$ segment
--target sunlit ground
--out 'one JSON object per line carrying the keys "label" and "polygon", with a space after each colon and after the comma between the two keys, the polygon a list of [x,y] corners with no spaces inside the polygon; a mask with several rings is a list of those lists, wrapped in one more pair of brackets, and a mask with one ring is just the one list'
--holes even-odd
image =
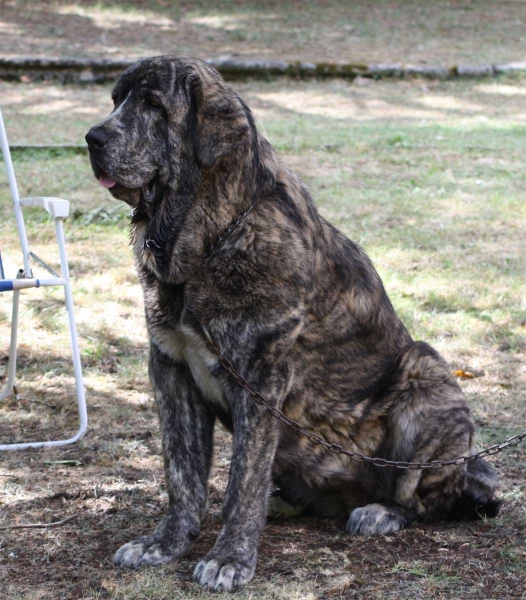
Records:
{"label": "sunlit ground", "polygon": [[120,2],[105,0],[74,2],[70,0],[54,1],[3,0],[0,12],[0,56],[29,55],[134,58],[163,54],[185,54],[204,58],[231,57],[348,63],[404,63],[454,65],[460,63],[475,64],[486,63],[526,62],[526,48],[524,32],[525,12],[523,1],[486,0],[482,2],[438,0],[384,0],[373,2],[366,0],[264,0],[246,0],[240,2],[229,0],[196,0],[190,3],[177,0],[128,0]]}

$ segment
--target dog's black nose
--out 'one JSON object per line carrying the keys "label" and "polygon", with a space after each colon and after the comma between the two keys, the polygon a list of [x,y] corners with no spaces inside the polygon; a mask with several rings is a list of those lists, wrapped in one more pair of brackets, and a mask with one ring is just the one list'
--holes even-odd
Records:
{"label": "dog's black nose", "polygon": [[109,136],[103,128],[95,126],[96,127],[91,128],[87,135],[86,134],[85,139],[88,145],[96,148],[100,148],[104,147],[106,143],[109,138]]}

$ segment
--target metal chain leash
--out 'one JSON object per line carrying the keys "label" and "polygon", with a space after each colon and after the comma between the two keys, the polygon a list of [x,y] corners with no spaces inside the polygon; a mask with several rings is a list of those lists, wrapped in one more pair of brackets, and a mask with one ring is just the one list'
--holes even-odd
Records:
{"label": "metal chain leash", "polygon": [[[352,461],[368,463],[378,467],[386,467],[409,470],[428,469],[441,469],[447,466],[457,466],[499,453],[506,448],[518,445],[526,436],[526,432],[514,436],[502,443],[493,445],[475,454],[468,456],[460,456],[447,461],[439,460],[428,462],[416,462],[394,461],[376,457],[370,457],[360,453],[347,450],[339,444],[331,443],[316,433],[306,430],[296,421],[288,417],[280,410],[274,406],[259,392],[253,390],[248,382],[234,367],[227,357],[223,356],[218,346],[214,341],[208,330],[197,318],[194,312],[187,304],[185,298],[184,303],[188,311],[196,317],[205,337],[210,351],[215,354],[224,370],[231,375],[238,384],[242,388],[252,397],[257,404],[263,407],[275,418],[293,430],[309,439],[314,444],[324,447],[331,453],[348,456]],[[218,237],[206,253],[204,258],[208,259],[221,243],[245,218],[257,204],[257,199],[250,207],[231,223]]]}
{"label": "metal chain leash", "polygon": [[[199,323],[206,339],[209,350],[215,354],[224,370],[231,375],[241,388],[245,390],[254,400],[257,404],[265,408],[272,416],[298,433],[308,438],[312,443],[322,446],[332,453],[347,456],[356,462],[368,463],[378,467],[386,467],[409,470],[426,469],[441,469],[447,466],[457,466],[499,453],[506,448],[518,445],[526,436],[526,432],[514,436],[502,443],[493,445],[475,454],[467,456],[460,456],[447,461],[439,460],[428,462],[416,462],[394,461],[376,457],[370,457],[360,453],[347,450],[339,444],[331,443],[316,433],[306,430],[296,421],[288,417],[280,410],[274,406],[258,391],[254,391],[246,379],[237,371],[229,360],[221,352],[219,348],[212,338],[208,330],[203,324]],[[186,308],[195,315],[185,302]]]}

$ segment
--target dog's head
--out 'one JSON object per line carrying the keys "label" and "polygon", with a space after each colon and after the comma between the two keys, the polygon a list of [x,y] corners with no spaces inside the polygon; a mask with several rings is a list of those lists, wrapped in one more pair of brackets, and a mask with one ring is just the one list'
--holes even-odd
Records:
{"label": "dog's head", "polygon": [[93,170],[101,185],[109,189],[113,196],[136,207],[142,197],[147,200],[170,181],[176,181],[183,161],[190,161],[199,169],[211,169],[222,158],[245,141],[249,130],[249,117],[246,107],[236,94],[226,85],[217,71],[205,63],[196,59],[168,56],[143,59],[128,68],[120,77],[112,93],[115,108],[109,116],[91,129],[86,136]]}

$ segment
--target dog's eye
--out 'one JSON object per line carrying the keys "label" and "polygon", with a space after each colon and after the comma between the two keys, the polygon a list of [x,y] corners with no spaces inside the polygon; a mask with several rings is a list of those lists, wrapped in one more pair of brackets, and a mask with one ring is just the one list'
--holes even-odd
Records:
{"label": "dog's eye", "polygon": [[153,98],[149,98],[148,101],[148,105],[154,108],[159,108],[162,106],[160,102],[157,99]]}

